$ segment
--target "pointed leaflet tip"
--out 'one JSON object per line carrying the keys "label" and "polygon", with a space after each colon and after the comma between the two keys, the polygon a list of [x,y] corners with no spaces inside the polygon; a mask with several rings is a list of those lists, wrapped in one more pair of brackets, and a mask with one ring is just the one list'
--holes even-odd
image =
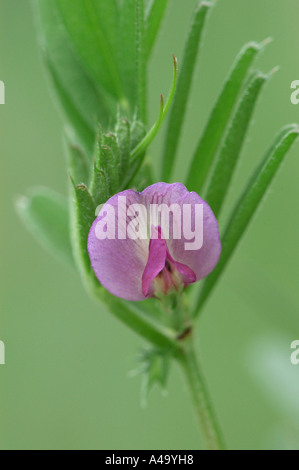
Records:
{"label": "pointed leaflet tip", "polygon": [[178,69],[178,61],[175,55],[173,53],[172,55],[174,66],[174,72],[177,73]]}
{"label": "pointed leaflet tip", "polygon": [[259,52],[263,52],[266,47],[273,41],[273,38],[271,37],[267,37],[266,39],[260,42],[254,41],[248,43],[247,46],[247,47],[251,47],[250,46],[255,49],[255,50]]}
{"label": "pointed leaflet tip", "polygon": [[244,50],[248,49],[252,49],[258,51],[258,52],[262,52],[266,46],[270,44],[273,40],[273,38],[269,37],[264,40],[260,42],[256,41],[251,41],[245,44],[244,48],[243,48]]}
{"label": "pointed leaflet tip", "polygon": [[207,7],[205,8],[210,8],[215,6],[216,2],[214,1],[209,1],[205,0],[203,1],[199,1],[198,8]]}
{"label": "pointed leaflet tip", "polygon": [[71,183],[72,184],[74,189],[76,189],[76,185],[74,180],[71,174],[69,174],[69,176]]}
{"label": "pointed leaflet tip", "polygon": [[271,77],[280,70],[280,68],[278,65],[276,66],[271,70],[269,72],[267,75],[267,78],[270,78]]}
{"label": "pointed leaflet tip", "polygon": [[263,48],[269,44],[273,42],[274,39],[271,37],[269,37],[267,38],[260,43],[260,47]]}
{"label": "pointed leaflet tip", "polygon": [[177,81],[177,59],[173,54],[173,62],[174,66],[172,83],[170,91],[164,107],[161,106],[162,101],[160,101],[160,110],[158,118],[156,122],[144,138],[140,143],[133,151],[131,155],[132,162],[136,160],[139,156],[143,154],[154,138],[158,132],[167,114],[173,99],[175,93]]}

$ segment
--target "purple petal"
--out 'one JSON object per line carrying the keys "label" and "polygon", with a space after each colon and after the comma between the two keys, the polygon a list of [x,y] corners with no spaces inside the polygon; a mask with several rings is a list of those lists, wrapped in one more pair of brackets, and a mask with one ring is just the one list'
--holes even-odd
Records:
{"label": "purple petal", "polygon": [[183,281],[185,285],[193,283],[196,281],[196,275],[191,268],[181,263],[174,261],[175,266],[179,273],[182,275]]}
{"label": "purple petal", "polygon": [[[190,226],[192,231],[195,231],[196,223],[202,226],[202,246],[197,249],[186,249],[186,245],[193,241],[189,239],[182,232],[182,238],[177,240],[172,238],[168,242],[168,248],[173,258],[178,262],[189,267],[195,273],[197,281],[205,277],[214,269],[218,262],[221,252],[221,245],[219,233],[218,223],[209,205],[194,192],[188,192],[185,188],[185,193],[180,202],[181,206],[190,204],[191,208],[191,213]],[[198,218],[195,217],[195,205],[202,205],[203,215],[203,220],[201,225]],[[199,234],[197,229],[197,238],[200,238]],[[182,216],[182,227],[183,225],[183,214]],[[184,223],[186,226],[186,221],[184,218]]]}
{"label": "purple petal", "polygon": [[[114,207],[116,224],[115,231],[119,220],[124,218],[123,213],[118,214],[118,206],[119,196],[126,196],[126,208],[130,205],[136,203],[140,203],[140,195],[132,190],[126,190],[110,198],[101,210],[99,215],[93,224],[90,231],[88,241],[88,250],[92,266],[96,276],[102,285],[111,293],[116,296],[129,300],[135,301],[144,300],[144,296],[142,292],[142,276],[147,262],[149,240],[118,239],[115,235],[115,239],[107,239],[99,240],[96,234],[96,227],[102,216],[105,211],[105,207],[108,204]],[[107,217],[107,225],[113,225],[112,215]]]}
{"label": "purple petal", "polygon": [[[189,192],[183,184],[177,183],[172,184],[158,183],[150,186],[141,193],[147,205],[164,203],[168,205],[177,204],[181,207],[181,218],[174,219],[174,224],[180,224],[182,228],[181,239],[174,239],[173,234],[172,226],[170,226],[170,233],[167,242],[168,249],[173,259],[177,262],[189,267],[196,276],[196,282],[207,276],[215,267],[218,262],[221,252],[221,244],[219,234],[218,222],[209,205],[194,192]],[[202,225],[203,233],[203,243],[201,247],[197,249],[186,249],[186,245],[193,242],[184,235],[184,225],[187,232],[189,227],[183,215],[184,205],[190,205],[191,209],[190,228],[194,232],[197,223],[197,227]],[[202,206],[203,214],[203,222],[201,225],[199,218],[195,217],[195,206]],[[197,232],[197,239],[201,235]],[[162,230],[164,234],[164,229],[162,224]]]}
{"label": "purple petal", "polygon": [[[112,197],[103,208],[91,228],[88,241],[88,249],[92,266],[97,277],[104,287],[115,295],[130,300],[143,300],[148,295],[153,295],[151,284],[153,280],[165,265],[165,258],[171,259],[182,277],[184,284],[188,284],[201,279],[209,274],[218,262],[221,250],[217,220],[207,203],[200,198],[196,193],[189,193],[183,184],[177,183],[173,184],[157,183],[147,188],[141,193],[137,193],[132,190],[124,191]],[[150,221],[149,217],[151,204],[164,204],[168,206],[175,204],[181,212],[172,217],[169,232],[164,240],[157,236],[149,242]],[[127,208],[133,204],[142,204],[146,209],[145,224],[139,223],[139,232],[145,235],[142,239],[138,238],[134,240],[129,237],[121,239],[117,233],[119,221],[129,222],[135,219],[126,214]],[[105,221],[107,225],[109,238],[99,239],[97,226],[103,227]],[[203,244],[200,236],[201,226],[197,211],[198,205],[202,207],[203,213]],[[190,211],[189,223],[184,227],[183,213],[186,203]],[[126,205],[118,210],[118,203],[120,197],[126,197]],[[176,239],[178,226],[182,227],[181,238]],[[192,231],[196,236],[194,240],[197,244],[192,241]],[[163,238],[165,228],[161,222]],[[131,233],[138,228],[133,225]]]}

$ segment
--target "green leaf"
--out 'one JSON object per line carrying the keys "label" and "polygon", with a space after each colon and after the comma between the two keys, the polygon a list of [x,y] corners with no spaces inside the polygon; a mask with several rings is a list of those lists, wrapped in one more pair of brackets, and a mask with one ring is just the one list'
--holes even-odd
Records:
{"label": "green leaf", "polygon": [[284,158],[294,142],[298,138],[299,130],[298,125],[290,125],[283,129],[251,177],[246,188],[232,212],[222,239],[222,253],[218,264],[212,273],[209,275],[204,284],[197,303],[195,314],[198,314],[226,266],[250,222],[253,216],[256,212],[264,196]]}
{"label": "green leaf", "polygon": [[66,199],[50,189],[42,188],[35,188],[28,197],[24,196],[19,198],[17,202],[17,210],[23,222],[28,229],[37,239],[42,245],[57,257],[73,266],[74,262],[71,245],[70,234],[69,213]]}
{"label": "green leaf", "polygon": [[78,142],[78,145],[82,144],[87,155],[91,154],[94,142],[95,130],[95,126],[90,125],[85,119],[83,115],[81,114],[74,101],[74,94],[72,97],[68,88],[65,88],[57,73],[55,68],[48,58],[46,61],[47,66],[61,106],[68,121],[71,125],[73,129],[73,133],[76,134],[76,138]]}
{"label": "green leaf", "polygon": [[124,95],[122,85],[120,72],[118,67],[117,54],[117,45],[116,40],[118,32],[118,13],[116,0],[83,0],[79,1],[67,0],[50,0],[57,4],[58,10],[62,24],[67,32],[71,43],[77,52],[78,56],[94,82],[100,84],[108,92],[118,100],[122,99]]}
{"label": "green leaf", "polygon": [[136,188],[137,191],[141,192],[147,187],[153,184],[154,184],[155,180],[154,178],[151,159],[148,157],[146,157],[139,169],[137,174],[135,178],[132,182],[132,187]]}
{"label": "green leaf", "polygon": [[148,375],[147,380],[147,384],[148,390],[156,383],[160,385],[165,388],[169,371],[170,357],[168,356],[165,357],[165,354],[160,351],[150,351],[150,354],[148,351],[144,359],[147,361],[147,373]]}
{"label": "green leaf", "polygon": [[64,116],[70,124],[74,135],[73,143],[81,145],[87,156],[91,158],[95,139],[96,123],[101,122],[103,126],[107,126],[115,106],[115,101],[108,97],[98,83],[93,82],[70,43],[69,38],[62,24],[56,1],[31,0],[36,22],[38,34],[38,40],[44,61],[50,75],[51,82],[62,107]]}
{"label": "green leaf", "polygon": [[229,188],[241,152],[256,103],[263,86],[269,77],[258,72],[254,75],[243,92],[224,140],[220,148],[216,163],[209,185],[206,197],[205,198],[211,207],[216,217],[218,218]]}
{"label": "green leaf", "polygon": [[129,187],[141,167],[143,160],[145,156],[145,152],[159,131],[163,123],[168,112],[174,96],[176,88],[177,78],[177,61],[174,55],[173,57],[173,76],[172,85],[166,102],[164,106],[164,100],[162,95],[160,95],[160,108],[158,117],[155,123],[141,141],[134,149],[131,154],[130,167],[129,173],[126,178],[124,183],[124,187]]}
{"label": "green leaf", "polygon": [[101,145],[100,150],[100,169],[102,169],[105,176],[107,187],[108,197],[110,197],[118,191],[119,187],[119,177],[118,179],[119,172],[117,168],[116,169],[116,164],[115,157],[111,148],[105,145]]}
{"label": "green leaf", "polygon": [[[121,157],[120,150],[118,144],[116,134],[110,133],[103,135],[102,140],[102,157],[104,158],[106,148],[110,150],[112,154],[113,165],[110,169],[109,180],[113,179],[113,184],[111,184],[111,195],[118,191],[120,187],[121,169]],[[101,167],[105,170],[104,166]],[[107,181],[109,185],[109,181],[107,180]]]}
{"label": "green leaf", "polygon": [[95,210],[96,212],[96,205],[86,186],[82,184],[76,186],[73,182],[73,191],[74,197],[72,203],[72,218],[71,229],[73,250],[76,261],[82,275],[85,279],[87,274],[93,273],[87,248],[87,242],[90,229],[96,217]]}
{"label": "green leaf", "polygon": [[119,10],[119,30],[118,34],[119,42],[119,48],[118,59],[122,78],[123,86],[125,93],[125,98],[122,104],[123,108],[128,116],[130,111],[132,113],[137,105],[137,83],[136,74],[137,52],[135,43],[136,39],[135,0],[122,0]]}
{"label": "green leaf", "polygon": [[267,42],[266,40],[263,44],[259,44],[252,42],[244,46],[237,58],[212,111],[204,131],[199,142],[192,160],[186,183],[186,185],[190,191],[202,192],[204,184],[206,183],[209,172],[212,166],[219,146],[222,140],[241,89],[245,81],[253,61],[257,54]]}
{"label": "green leaf", "polygon": [[[143,123],[135,117],[130,127],[130,131],[129,152],[129,156],[128,161],[124,156],[125,164],[125,171],[122,173],[124,177],[121,182],[122,189],[126,189],[130,184],[130,187],[138,185],[138,187],[144,189],[143,182],[144,184],[144,174],[143,169],[145,165],[144,164],[145,151],[140,155],[137,161],[131,160],[131,154],[144,138],[146,134],[145,127]],[[135,177],[128,178],[128,174],[131,175],[135,175]],[[149,165],[146,165],[148,170]],[[126,145],[128,142],[126,139]],[[125,156],[127,155],[124,151]],[[148,175],[148,171],[146,170],[146,171]],[[127,147],[126,150],[127,153]]]}
{"label": "green leaf", "polygon": [[123,181],[128,170],[130,158],[130,124],[128,120],[123,118],[119,118],[117,122],[116,128],[115,132],[120,154],[120,171],[121,181]]}
{"label": "green leaf", "polygon": [[65,133],[65,138],[68,154],[68,166],[70,173],[76,184],[83,183],[87,184],[89,180],[90,169],[90,165],[88,160],[83,151],[77,144],[72,144],[72,139],[69,133]]}
{"label": "green leaf", "polygon": [[140,120],[134,119],[131,125],[130,130],[130,151],[131,153],[135,149],[145,136],[146,134],[145,126],[144,125]]}
{"label": "green leaf", "polygon": [[155,348],[151,348],[142,351],[138,361],[142,364],[137,370],[133,372],[133,375],[142,375],[141,402],[144,407],[147,403],[148,394],[154,385],[158,385],[165,391],[171,363],[171,354],[169,350],[167,351]]}
{"label": "green leaf", "polygon": [[202,2],[196,7],[185,46],[181,69],[178,78],[176,93],[174,97],[167,130],[165,138],[165,142],[163,156],[162,181],[169,181],[171,176],[171,172],[174,166],[186,110],[191,89],[193,76],[197,57],[203,31],[206,20],[207,14],[212,4],[207,2]]}
{"label": "green leaf", "polygon": [[137,80],[137,109],[138,115],[142,122],[146,123],[147,113],[146,73],[147,69],[146,56],[145,24],[144,0],[135,0],[136,22],[136,44],[137,68],[136,72]]}
{"label": "green leaf", "polygon": [[154,0],[148,3],[149,7],[146,11],[146,27],[147,49],[147,56],[150,56],[152,50],[157,36],[168,4],[168,0]]}
{"label": "green leaf", "polygon": [[101,204],[105,203],[108,199],[109,198],[108,193],[106,177],[104,172],[102,169],[98,169],[96,165],[95,165],[94,169],[93,176],[90,188],[90,192],[95,202],[96,206],[98,206]]}

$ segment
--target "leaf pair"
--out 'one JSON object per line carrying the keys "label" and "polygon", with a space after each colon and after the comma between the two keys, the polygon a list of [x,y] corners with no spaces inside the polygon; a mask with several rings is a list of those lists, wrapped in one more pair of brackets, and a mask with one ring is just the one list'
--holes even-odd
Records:
{"label": "leaf pair", "polygon": [[198,315],[200,311],[230,259],[264,197],[275,175],[289,150],[299,135],[299,128],[296,124],[285,127],[279,134],[274,143],[269,149],[264,157],[250,178],[246,187],[232,211],[224,232],[222,239],[222,253],[218,264],[214,270],[205,281],[194,311],[194,315]]}
{"label": "leaf pair", "polygon": [[[248,75],[254,59],[269,41],[269,39],[260,44],[252,42],[244,46],[237,58],[217,100],[195,151],[187,178],[186,187],[201,194],[206,189],[205,198],[211,206],[216,216],[219,217],[232,179],[237,165],[247,132],[257,100],[264,85],[273,73],[266,75],[259,72],[254,73],[248,80]],[[205,282],[194,312],[196,316],[215,284],[259,204],[283,158],[296,138],[298,133],[297,126],[284,129],[275,144],[269,151],[259,168],[252,177],[239,202],[233,211],[224,236],[222,256],[218,265]],[[169,180],[174,166],[181,134],[200,41],[210,4],[203,2],[195,11],[186,43],[182,65],[178,80],[177,92],[174,99],[165,140],[162,173],[164,180]]]}
{"label": "leaf pair", "polygon": [[[198,192],[200,195],[207,183],[208,177],[215,161],[218,150],[223,140],[231,118],[236,107],[241,90],[244,85],[253,62],[257,55],[270,40],[267,40],[260,44],[253,42],[246,44],[242,49],[237,57],[214,106],[194,154],[191,164],[186,183],[189,189]],[[243,96],[245,100],[248,86],[244,90]]]}
{"label": "leaf pair", "polygon": [[[168,123],[162,173],[164,181],[170,179],[180,141],[198,53],[210,3],[202,2],[195,10],[186,43],[176,92],[177,69],[175,60],[173,85],[165,106],[162,98],[158,120],[146,136],[143,128],[146,118],[146,65],[167,5],[167,0],[152,0],[144,7],[144,0],[81,0],[77,2],[70,0],[32,0],[39,28],[40,42],[46,64],[69,126],[67,132],[67,143],[69,151],[69,164],[74,183],[70,226],[68,209],[64,200],[49,190],[36,190],[30,197],[20,200],[19,209],[26,224],[38,237],[41,242],[61,257],[72,262],[74,256],[85,280],[91,280],[92,289],[103,299],[103,292],[93,274],[87,250],[87,236],[96,215],[96,207],[128,184],[133,184],[143,161],[146,149],[158,132],[174,97],[171,115]],[[219,217],[240,156],[254,108],[263,86],[269,77],[258,72],[248,77],[254,58],[267,42],[261,44],[249,43],[240,52],[217,100],[195,151],[186,183],[188,189],[205,194],[215,213]],[[260,203],[284,157],[298,135],[298,126],[289,126],[283,130],[253,175],[231,214],[223,235],[223,251],[218,265],[204,283],[194,314],[199,312],[222,273]],[[106,299],[111,311],[120,318],[119,312],[127,309],[127,316],[120,319],[159,346],[171,343],[171,339],[124,303],[106,294]],[[143,122],[136,119],[131,124],[120,118],[113,133],[101,135],[98,155],[94,166],[93,158],[96,130],[100,121],[104,128],[113,126],[117,102],[122,115],[132,117],[136,107]],[[144,181],[151,181],[151,176],[144,165]],[[70,232],[72,239],[73,255],[70,241]]]}
{"label": "leaf pair", "polygon": [[92,158],[96,131],[99,122],[105,129],[114,119],[117,103],[127,115],[131,118],[137,107],[144,122],[146,117],[146,95],[145,82],[147,61],[154,42],[167,5],[166,0],[156,0],[150,3],[149,7],[145,12],[143,6],[144,0],[82,0],[78,1],[68,0],[31,0],[37,25],[40,48],[55,91],[67,122],[71,128],[74,139],[72,145],[79,146],[84,154]]}
{"label": "leaf pair", "polygon": [[[247,80],[249,69],[255,56],[269,40],[260,45],[250,43],[244,47],[238,57],[226,83],[214,107],[206,127],[196,150],[187,181],[190,190],[201,191],[206,187],[205,198],[212,208],[215,214],[219,218],[243,147],[256,102],[264,85],[274,72],[264,75],[257,71]],[[274,144],[270,149],[250,179],[247,186],[233,210],[222,238],[223,248],[220,260],[217,266],[204,282],[193,315],[197,315],[207,299],[215,285],[260,203],[282,161],[298,134],[298,126],[289,126],[282,130]],[[240,97],[238,92],[244,87]]]}

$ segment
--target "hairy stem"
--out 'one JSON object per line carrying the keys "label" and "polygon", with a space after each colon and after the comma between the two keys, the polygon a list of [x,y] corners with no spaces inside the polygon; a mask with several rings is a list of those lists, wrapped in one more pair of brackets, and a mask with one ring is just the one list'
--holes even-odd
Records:
{"label": "hairy stem", "polygon": [[224,450],[225,448],[224,443],[207,390],[205,383],[195,352],[193,342],[191,337],[187,337],[184,342],[181,349],[177,356],[178,361],[182,367],[190,392],[193,402],[197,419],[200,427],[205,446],[207,450]]}

